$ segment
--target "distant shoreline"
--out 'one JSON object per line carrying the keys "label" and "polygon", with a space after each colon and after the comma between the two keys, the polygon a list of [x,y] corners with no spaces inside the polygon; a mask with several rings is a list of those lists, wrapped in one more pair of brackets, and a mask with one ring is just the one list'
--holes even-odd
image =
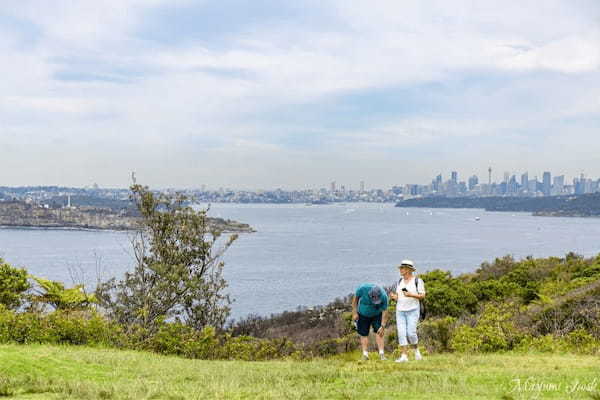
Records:
{"label": "distant shoreline", "polygon": [[595,194],[529,198],[511,197],[426,197],[409,199],[396,203],[395,207],[412,208],[443,208],[466,209],[480,209],[493,212],[527,212],[534,216],[561,217],[586,218],[600,218],[600,192]]}
{"label": "distant shoreline", "polygon": [[[19,201],[11,201],[9,202],[0,202],[0,227],[11,228],[29,228],[46,229],[112,231],[135,231],[139,229],[140,218],[130,211],[124,210],[117,211],[105,208],[89,207],[78,207],[55,208],[43,207]],[[206,217],[206,221],[209,229],[225,233],[251,233],[255,230],[247,224],[222,218]]]}
{"label": "distant shoreline", "polygon": [[[118,227],[102,227],[88,226],[50,225],[38,225],[16,224],[0,224],[0,229],[38,230],[49,230],[72,231],[77,231],[104,232],[108,231],[117,232],[133,232],[138,229],[127,227],[120,228]],[[254,229],[248,226],[247,228],[230,228],[221,230],[222,233],[251,233],[256,232]]]}
{"label": "distant shoreline", "polygon": [[0,229],[6,230],[10,229],[21,230],[36,230],[45,231],[49,230],[72,231],[78,231],[103,232],[107,231],[120,232],[130,232],[134,230],[130,229],[126,229],[104,228],[99,227],[67,226],[44,226],[22,225],[6,225],[2,224],[4,225],[0,225]]}

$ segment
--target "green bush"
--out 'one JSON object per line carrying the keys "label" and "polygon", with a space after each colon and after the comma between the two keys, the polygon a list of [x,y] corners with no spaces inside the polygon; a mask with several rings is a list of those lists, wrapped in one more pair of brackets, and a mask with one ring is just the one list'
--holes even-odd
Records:
{"label": "green bush", "polygon": [[254,361],[283,358],[289,356],[297,350],[291,341],[284,339],[259,339],[248,336],[241,336],[233,337],[228,334],[218,335],[213,327],[207,327],[200,331],[195,330],[187,325],[178,322],[168,323],[163,322],[157,333],[153,335],[140,346],[144,349],[164,354],[174,354],[189,358],[208,359],[224,359]]}
{"label": "green bush", "polygon": [[57,344],[90,345],[101,344],[113,346],[119,346],[126,342],[120,327],[94,312],[65,313],[60,311],[47,314],[32,312],[26,312],[18,313],[5,308],[0,310],[0,342],[5,343],[9,342],[22,343],[48,343]]}
{"label": "green bush", "polygon": [[454,335],[451,340],[450,345],[453,350],[460,352],[476,352],[481,350],[483,343],[483,339],[480,330],[474,328],[467,325],[462,325],[455,329]]}
{"label": "green bush", "polygon": [[119,346],[125,341],[121,327],[114,323],[106,319],[96,312],[68,312],[58,311],[48,314],[45,318],[49,329],[52,333],[56,343],[61,343],[77,345],[106,345]]}
{"label": "green bush", "polygon": [[455,331],[454,335],[450,341],[450,347],[455,350],[461,352],[490,352],[510,350],[516,346],[522,339],[524,335],[521,331],[517,329],[512,319],[513,314],[509,309],[514,308],[514,304],[488,304],[483,311],[479,319],[474,327],[466,325],[459,326]]}
{"label": "green bush", "polygon": [[285,339],[258,339],[247,336],[232,337],[228,335],[224,335],[221,339],[217,354],[218,358],[236,360],[255,361],[284,358],[289,356],[294,353],[296,349],[292,342]]}
{"label": "green bush", "polygon": [[452,350],[450,344],[456,325],[456,318],[452,317],[445,317],[443,318],[438,318],[425,320],[419,324],[419,338],[421,343],[427,348],[429,352],[444,352]]}
{"label": "green bush", "polygon": [[22,305],[26,291],[31,287],[27,279],[27,270],[14,268],[0,258],[0,305],[3,305],[10,309],[16,309]]}
{"label": "green bush", "polygon": [[520,288],[518,284],[514,282],[508,282],[504,280],[500,280],[490,279],[491,280],[479,281],[475,281],[469,284],[471,290],[479,301],[501,301],[520,291]]}
{"label": "green bush", "polygon": [[580,329],[571,332],[565,336],[561,337],[557,337],[551,334],[535,337],[529,335],[525,336],[516,348],[517,351],[524,352],[541,352],[546,353],[567,352],[596,355],[600,354],[600,341],[584,330]]}
{"label": "green bush", "polygon": [[570,332],[564,339],[568,345],[571,351],[580,353],[585,354],[600,354],[600,340],[597,339],[584,329],[577,329]]}
{"label": "green bush", "polygon": [[458,317],[465,313],[472,313],[476,311],[477,303],[477,298],[472,291],[463,280],[452,278],[450,272],[438,270],[434,270],[420,275],[425,283],[427,294],[424,301],[427,309],[428,316],[437,316],[442,317],[449,316]]}
{"label": "green bush", "polygon": [[13,342],[24,344],[29,343],[55,343],[52,332],[48,329],[43,316],[36,313],[17,313],[11,310],[5,308],[0,311],[0,341],[4,343]]}

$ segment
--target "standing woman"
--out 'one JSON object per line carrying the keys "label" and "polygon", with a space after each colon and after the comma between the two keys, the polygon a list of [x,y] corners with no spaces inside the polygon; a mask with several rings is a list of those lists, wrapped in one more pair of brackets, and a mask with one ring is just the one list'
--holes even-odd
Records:
{"label": "standing woman", "polygon": [[417,326],[420,315],[420,300],[424,299],[426,294],[424,282],[419,278],[414,275],[415,270],[414,263],[409,260],[403,260],[399,267],[401,278],[396,286],[396,290],[390,294],[392,299],[397,300],[396,311],[396,316],[398,335],[398,340],[401,347],[402,356],[395,361],[398,362],[408,362],[408,357],[407,353],[409,342],[415,351],[415,360],[422,360],[418,345]]}

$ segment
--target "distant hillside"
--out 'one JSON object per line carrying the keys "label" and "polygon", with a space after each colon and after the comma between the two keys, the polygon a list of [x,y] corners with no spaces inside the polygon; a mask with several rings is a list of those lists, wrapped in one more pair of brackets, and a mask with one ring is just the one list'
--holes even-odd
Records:
{"label": "distant hillside", "polygon": [[[85,195],[74,195],[70,197],[70,202],[73,207],[90,207],[107,208],[115,211],[133,209],[131,201],[127,200],[123,200],[104,197]],[[66,206],[68,202],[68,196],[63,195],[59,196],[54,196],[45,203],[54,208]]]}
{"label": "distant hillside", "polygon": [[[130,207],[116,208],[95,206],[91,205],[81,206],[82,203],[78,203],[76,208],[71,198],[72,208],[60,208],[55,204],[51,207],[46,207],[21,201],[0,201],[0,226],[7,227],[63,228],[80,229],[133,230],[138,228],[138,213]],[[222,232],[253,232],[254,230],[247,224],[235,221],[209,217],[208,221],[212,228]],[[124,201],[122,205],[128,205]],[[88,202],[89,205],[95,202]]]}
{"label": "distant hillside", "polygon": [[535,215],[546,216],[566,216],[589,217],[600,217],[600,193],[584,195],[574,196],[560,196],[527,198],[517,197],[430,197],[409,199],[396,203],[397,207],[449,208],[472,208],[483,209],[490,211],[530,212]]}

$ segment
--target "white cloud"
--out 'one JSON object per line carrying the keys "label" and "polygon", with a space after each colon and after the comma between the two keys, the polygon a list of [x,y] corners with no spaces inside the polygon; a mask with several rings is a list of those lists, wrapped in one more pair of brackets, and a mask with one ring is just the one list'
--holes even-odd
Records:
{"label": "white cloud", "polygon": [[[22,162],[33,163],[44,151],[56,158],[57,168],[64,167],[63,183],[84,184],[80,176],[97,174],[112,178],[135,166],[154,171],[151,180],[163,184],[191,173],[188,185],[201,178],[249,183],[276,182],[272,172],[282,164],[297,183],[304,179],[286,161],[315,157],[304,166],[316,177],[318,168],[342,169],[335,162],[356,171],[364,166],[352,166],[350,158],[377,162],[378,153],[392,148],[433,146],[451,137],[461,141],[545,129],[549,120],[589,117],[600,113],[600,74],[600,36],[597,24],[600,7],[591,3],[515,1],[498,4],[464,1],[397,2],[387,1],[364,3],[335,0],[315,6],[327,11],[328,21],[317,29],[290,21],[260,25],[243,35],[229,35],[224,44],[181,43],[176,45],[157,44],[137,34],[147,10],[160,5],[175,6],[168,0],[109,0],[101,2],[43,1],[26,0],[14,3],[3,10],[19,20],[31,22],[39,30],[31,44],[23,47],[13,27],[0,28],[0,66],[4,79],[0,80],[0,144],[20,147]],[[408,116],[375,116],[369,128],[322,128],[320,121],[304,123],[282,117],[276,123],[269,117],[283,107],[292,114],[307,104],[315,108],[357,92],[423,87],[421,97],[432,96],[447,83],[477,73],[479,82],[459,85],[437,99],[438,112],[413,108]],[[304,130],[324,137],[319,143],[337,144],[308,153],[286,146],[277,137]],[[24,172],[12,182],[39,183],[35,174]],[[87,156],[75,157],[67,164],[58,154],[64,149]],[[596,134],[582,123],[579,135],[593,141]],[[87,172],[73,176],[74,159],[86,165]],[[249,163],[245,170],[239,165],[228,170],[227,162]],[[216,163],[232,178],[214,174]],[[138,145],[144,148],[143,154],[127,157]],[[57,138],[33,144],[35,136]],[[169,163],[173,168],[153,168],[154,163]],[[495,76],[504,76],[503,84],[491,84]],[[339,118],[354,119],[355,108]],[[566,75],[556,82],[555,72]],[[177,4],[203,3],[179,0]],[[97,167],[107,159],[108,168]],[[562,135],[558,129],[547,135]],[[233,177],[242,172],[244,180]],[[201,150],[202,159],[193,155]]]}

